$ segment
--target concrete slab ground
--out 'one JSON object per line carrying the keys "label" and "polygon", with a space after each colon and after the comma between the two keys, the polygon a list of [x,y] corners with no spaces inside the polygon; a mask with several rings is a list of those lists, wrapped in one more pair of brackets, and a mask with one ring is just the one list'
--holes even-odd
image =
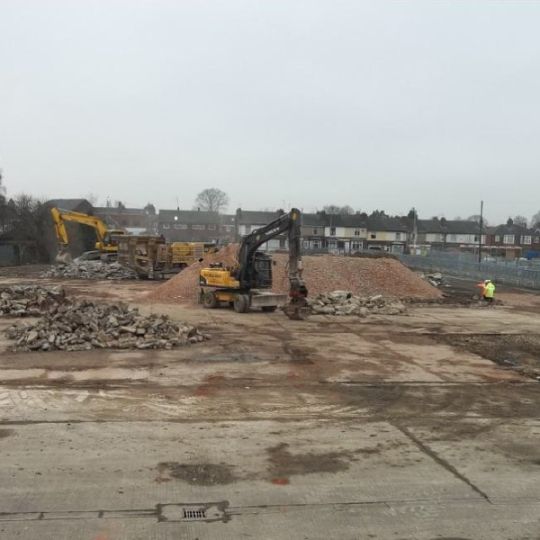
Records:
{"label": "concrete slab ground", "polygon": [[[173,351],[98,351],[67,353],[11,353],[3,336],[0,344],[0,538],[29,540],[214,539],[477,539],[540,540],[540,387],[537,381],[508,366],[440,339],[440,335],[540,335],[540,319],[522,294],[517,302],[490,310],[440,306],[411,308],[406,316],[361,319],[317,317],[293,324],[280,313],[239,315],[231,311],[142,304],[142,310],[167,312],[174,318],[198,324],[213,335],[212,341]],[[138,301],[145,284],[115,284],[114,299]],[[82,283],[76,294],[91,295],[91,286]],[[0,319],[0,334],[11,320]],[[105,296],[108,283],[96,287]]]}

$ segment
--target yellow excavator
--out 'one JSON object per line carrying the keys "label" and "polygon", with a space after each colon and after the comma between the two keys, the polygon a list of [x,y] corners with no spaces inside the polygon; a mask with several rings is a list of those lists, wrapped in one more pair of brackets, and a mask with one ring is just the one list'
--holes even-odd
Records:
{"label": "yellow excavator", "polygon": [[[227,269],[220,262],[200,270],[199,281],[201,287],[199,299],[205,308],[217,308],[223,303],[228,303],[237,313],[244,313],[257,306],[266,312],[273,312],[280,306],[290,319],[304,319],[308,312],[307,303],[308,292],[302,277],[300,211],[294,208],[288,213],[284,213],[275,220],[243,238],[238,254],[236,266]],[[289,300],[287,304],[287,295],[269,292],[272,287],[272,256],[257,250],[265,243],[274,237],[287,233],[289,254],[288,270],[289,286]]]}
{"label": "yellow excavator", "polygon": [[96,234],[96,241],[95,248],[98,255],[115,255],[118,251],[118,244],[114,237],[127,234],[125,230],[121,229],[109,229],[103,220],[97,217],[78,212],[65,210],[54,207],[50,210],[53,221],[56,235],[59,244],[58,253],[56,258],[57,262],[65,263],[70,261],[71,257],[67,249],[69,245],[69,239],[66,227],[65,222],[73,222],[92,227]]}

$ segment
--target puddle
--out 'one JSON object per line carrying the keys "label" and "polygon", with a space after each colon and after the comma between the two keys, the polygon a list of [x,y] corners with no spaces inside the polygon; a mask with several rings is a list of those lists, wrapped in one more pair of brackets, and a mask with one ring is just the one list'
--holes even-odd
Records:
{"label": "puddle", "polygon": [[203,464],[180,464],[176,462],[163,462],[158,464],[158,469],[159,475],[156,481],[161,482],[167,481],[171,478],[182,480],[192,485],[200,485],[207,486],[228,484],[237,481],[229,465]]}
{"label": "puddle", "polygon": [[286,478],[292,475],[302,475],[316,473],[334,473],[347,470],[349,467],[349,463],[343,459],[348,459],[352,458],[348,452],[333,452],[316,454],[312,453],[292,454],[289,450],[289,445],[284,442],[274,447],[266,448],[269,455],[268,460],[270,464],[270,472],[272,478]]}

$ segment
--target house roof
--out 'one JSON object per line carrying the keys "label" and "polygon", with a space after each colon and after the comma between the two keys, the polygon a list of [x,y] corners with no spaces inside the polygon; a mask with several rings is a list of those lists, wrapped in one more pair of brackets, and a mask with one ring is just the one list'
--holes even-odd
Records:
{"label": "house roof", "polygon": [[158,220],[162,222],[170,223],[177,222],[188,224],[234,224],[235,215],[220,214],[216,212],[197,211],[177,210],[160,210]]}
{"label": "house roof", "polygon": [[535,234],[534,231],[522,226],[514,224],[503,224],[493,228],[493,234],[500,235],[530,235]]}
{"label": "house roof", "polygon": [[94,207],[96,213],[103,215],[110,214],[108,215],[122,214],[124,215],[129,214],[142,215],[146,215],[146,211],[142,208],[131,208],[109,207]]}
{"label": "house roof", "polygon": [[480,230],[479,224],[475,221],[461,220],[451,220],[434,218],[423,220],[417,220],[418,231],[426,233],[439,233],[462,234],[477,234]]}
{"label": "house roof", "polygon": [[302,226],[313,227],[324,227],[326,223],[326,218],[324,214],[318,213],[303,213],[301,216],[302,222]]}
{"label": "house roof", "polygon": [[369,231],[376,231],[407,232],[408,228],[407,223],[399,217],[373,217],[369,216],[367,222]]}
{"label": "house roof", "polygon": [[433,233],[441,233],[445,232],[443,225],[439,219],[418,219],[417,224],[418,232]]}
{"label": "house roof", "polygon": [[445,228],[446,232],[453,234],[478,234],[480,231],[480,224],[474,221],[460,220],[446,220],[445,223]]}
{"label": "house roof", "polygon": [[262,211],[248,211],[240,209],[237,209],[236,213],[236,217],[238,224],[255,225],[265,225],[273,221],[279,217],[283,213],[282,209],[274,212]]}
{"label": "house roof", "polygon": [[91,203],[87,200],[83,198],[76,199],[52,199],[47,201],[46,204],[51,207],[56,207],[60,209],[71,211],[77,211],[80,207],[85,206],[91,209],[92,207]]}
{"label": "house roof", "polygon": [[368,225],[368,221],[365,215],[357,214],[326,214],[325,217],[327,226],[341,227],[356,228],[366,228]]}

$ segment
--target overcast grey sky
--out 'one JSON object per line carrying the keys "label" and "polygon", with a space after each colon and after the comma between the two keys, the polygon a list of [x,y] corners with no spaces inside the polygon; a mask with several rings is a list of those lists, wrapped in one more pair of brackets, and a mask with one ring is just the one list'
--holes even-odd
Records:
{"label": "overcast grey sky", "polygon": [[257,209],[292,204],[310,211],[332,202],[368,211],[379,207],[398,214],[416,205],[421,215],[466,216],[477,213],[480,199],[485,198],[487,218],[500,221],[512,213],[530,216],[540,209],[540,2],[422,2],[282,0],[172,1],[50,1],[0,0],[0,160],[9,194],[25,191],[48,197],[76,197],[92,193],[138,207],[150,201],[162,208],[191,207],[197,192],[206,187],[216,186],[230,194],[231,206]]}

